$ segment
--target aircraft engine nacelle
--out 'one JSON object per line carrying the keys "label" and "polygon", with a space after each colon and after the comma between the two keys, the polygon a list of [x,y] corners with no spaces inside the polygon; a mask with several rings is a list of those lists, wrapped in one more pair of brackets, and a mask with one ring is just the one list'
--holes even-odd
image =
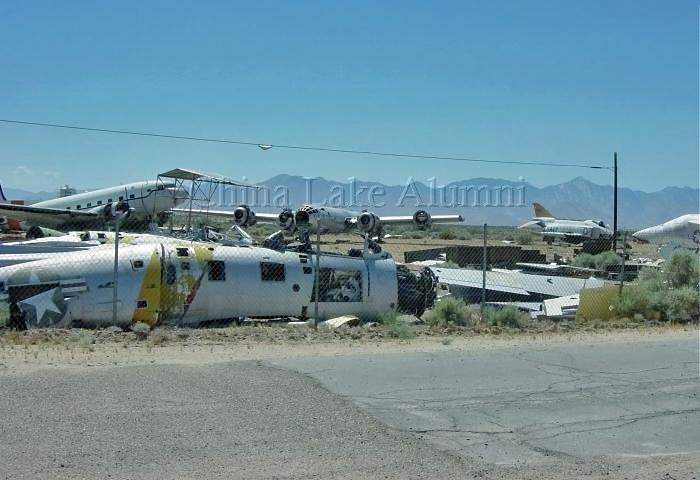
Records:
{"label": "aircraft engine nacelle", "polygon": [[117,202],[109,203],[103,206],[100,212],[106,222],[113,222],[119,219],[125,219],[130,214],[131,210],[127,201],[119,201]]}
{"label": "aircraft engine nacelle", "polygon": [[291,209],[285,209],[278,215],[278,225],[281,229],[289,231],[293,230],[295,225],[295,218],[294,214]]}
{"label": "aircraft engine nacelle", "polygon": [[30,240],[47,237],[57,237],[65,235],[65,233],[55,230],[43,227],[35,226],[31,226],[27,231],[25,235],[26,239]]}
{"label": "aircraft engine nacelle", "polygon": [[358,228],[361,232],[366,233],[374,232],[381,224],[380,220],[378,216],[371,212],[364,212],[358,216],[356,224]]}
{"label": "aircraft engine nacelle", "polygon": [[427,211],[423,210],[419,210],[414,213],[413,218],[414,223],[418,229],[423,229],[431,227],[431,216]]}
{"label": "aircraft engine nacelle", "polygon": [[254,225],[257,223],[254,212],[246,205],[239,205],[234,211],[234,215],[233,219],[235,224],[241,227],[246,227]]}

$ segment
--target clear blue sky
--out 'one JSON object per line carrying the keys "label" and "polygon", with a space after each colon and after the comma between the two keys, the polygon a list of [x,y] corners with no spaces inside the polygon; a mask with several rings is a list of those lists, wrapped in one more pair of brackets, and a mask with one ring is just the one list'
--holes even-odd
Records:
{"label": "clear blue sky", "polygon": [[[620,151],[620,184],[649,192],[670,185],[698,186],[698,6],[696,1],[482,1],[426,2],[406,1],[186,2],[27,1],[0,2],[0,118],[7,118],[257,141],[514,160],[610,164],[613,150]],[[61,182],[87,188],[154,177],[160,171],[180,165],[259,181],[281,172],[341,179],[352,175],[365,179],[401,184],[408,174],[422,180],[435,175],[439,183],[479,176],[526,180],[540,187],[583,175],[599,183],[611,183],[610,172],[357,157],[334,154],[193,143],[0,125],[0,183],[19,188],[54,190]]]}

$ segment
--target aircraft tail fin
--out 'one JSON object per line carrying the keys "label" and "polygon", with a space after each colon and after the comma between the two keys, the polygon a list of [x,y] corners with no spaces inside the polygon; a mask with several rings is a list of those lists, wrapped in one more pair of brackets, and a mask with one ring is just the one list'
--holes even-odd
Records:
{"label": "aircraft tail fin", "polygon": [[7,198],[6,198],[2,188],[2,186],[0,183],[0,201],[6,202],[7,200]]}
{"label": "aircraft tail fin", "polygon": [[545,207],[540,204],[535,202],[533,204],[535,215],[535,217],[547,217],[554,218],[554,214],[553,216]]}

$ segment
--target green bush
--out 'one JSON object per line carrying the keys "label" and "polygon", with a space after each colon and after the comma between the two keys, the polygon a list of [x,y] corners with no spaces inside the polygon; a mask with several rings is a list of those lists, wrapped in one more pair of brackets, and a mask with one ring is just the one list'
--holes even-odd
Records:
{"label": "green bush", "polygon": [[696,289],[691,287],[669,288],[669,282],[665,281],[666,276],[656,269],[646,269],[640,272],[638,284],[624,287],[620,295],[615,302],[614,306],[618,317],[627,318],[634,318],[641,316],[648,320],[658,320],[680,322],[697,322],[700,316],[700,295]]}
{"label": "green bush", "polygon": [[454,231],[453,232],[451,229],[441,230],[438,234],[438,238],[442,240],[453,240],[457,238],[457,236]]}
{"label": "green bush", "polygon": [[698,264],[698,256],[690,252],[679,251],[674,253],[670,260],[666,264],[664,269],[669,286],[675,288],[688,287],[697,288],[700,281],[700,270]]}
{"label": "green bush", "polygon": [[392,311],[386,313],[381,316],[380,321],[386,328],[388,336],[401,339],[406,339],[411,338],[415,335],[408,324],[400,320],[400,315],[396,312]]}
{"label": "green bush", "polygon": [[689,287],[684,287],[676,289],[671,289],[668,293],[666,305],[665,316],[667,320],[675,322],[697,322],[700,318],[700,297],[697,290]]}
{"label": "green bush", "polygon": [[606,270],[608,266],[613,265],[620,265],[623,259],[613,251],[606,251],[593,256],[595,264],[595,268],[602,270]]}
{"label": "green bush", "polygon": [[484,314],[486,321],[496,326],[516,328],[520,328],[530,321],[529,316],[525,313],[512,306],[507,306],[503,308],[496,308],[490,307],[486,308]]}
{"label": "green bush", "polygon": [[610,251],[606,251],[596,255],[592,255],[587,253],[580,253],[573,259],[572,264],[574,266],[584,268],[588,268],[602,270],[606,270],[608,266],[621,264],[622,258],[614,252]]}
{"label": "green bush", "polygon": [[474,325],[479,322],[480,318],[478,307],[471,306],[467,306],[462,300],[451,297],[443,297],[436,305],[433,309],[425,313],[422,318],[428,325],[440,327],[444,327],[449,325],[466,326]]}
{"label": "green bush", "polygon": [[514,238],[516,243],[519,245],[528,245],[532,244],[533,238],[532,240],[532,236],[529,232],[525,231],[520,231],[516,233]]}
{"label": "green bush", "polygon": [[596,262],[594,256],[590,254],[586,253],[581,253],[576,255],[572,262],[572,266],[583,268],[589,268],[596,269]]}

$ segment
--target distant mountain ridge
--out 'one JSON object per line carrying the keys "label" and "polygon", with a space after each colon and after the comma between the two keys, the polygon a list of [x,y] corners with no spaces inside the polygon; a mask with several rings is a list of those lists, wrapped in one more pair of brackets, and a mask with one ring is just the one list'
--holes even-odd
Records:
{"label": "distant mountain ridge", "polygon": [[[475,178],[452,182],[444,186],[445,198],[441,201],[439,189],[433,188],[425,181],[414,180],[412,184],[387,185],[374,181],[356,180],[352,186],[349,182],[334,181],[319,177],[309,180],[301,176],[280,174],[258,184],[269,188],[268,203],[251,201],[250,197],[228,195],[223,198],[224,208],[232,207],[239,203],[251,203],[256,212],[277,212],[279,201],[273,202],[276,192],[286,192],[277,198],[293,208],[307,202],[310,193],[312,202],[329,201],[331,205],[342,204],[353,210],[361,210],[365,208],[381,215],[412,214],[418,209],[424,209],[434,214],[462,214],[468,224],[519,225],[533,216],[532,202],[540,202],[556,216],[564,218],[602,220],[612,224],[613,186],[598,185],[583,177],[578,177],[566,182],[541,188],[525,183],[501,179]],[[655,192],[645,192],[624,188],[619,189],[619,227],[633,229],[657,224],[687,213],[698,213],[700,209],[700,188],[670,186]],[[22,199],[31,202],[57,197],[57,192],[31,192],[2,186],[8,199]],[[483,205],[488,191],[491,204],[497,203],[499,193],[504,204],[508,194],[513,194],[510,206],[473,206],[477,191],[480,196],[478,204]],[[371,190],[375,192],[374,202],[369,202]],[[385,206],[376,206],[376,202],[383,202]]]}

